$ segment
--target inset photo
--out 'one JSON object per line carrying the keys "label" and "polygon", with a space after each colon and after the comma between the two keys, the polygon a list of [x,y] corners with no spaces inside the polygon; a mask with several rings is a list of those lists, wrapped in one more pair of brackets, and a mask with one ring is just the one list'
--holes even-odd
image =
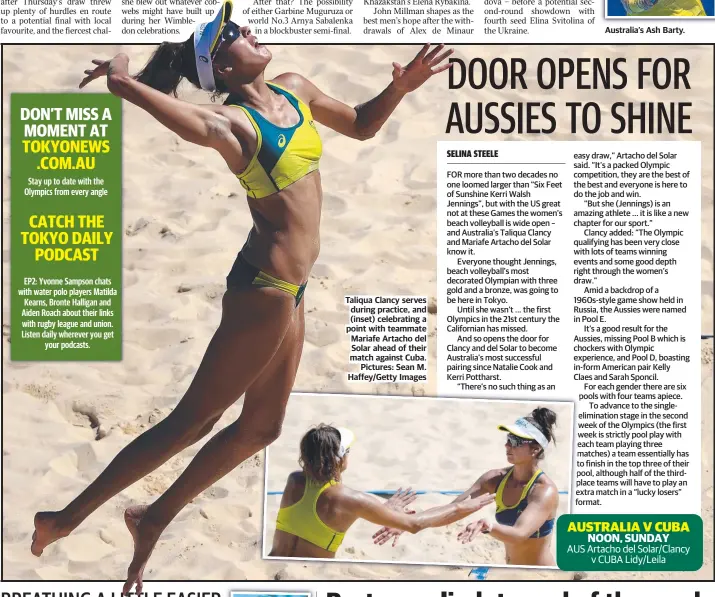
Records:
{"label": "inset photo", "polygon": [[328,559],[380,563],[511,566],[555,568],[555,529],[557,517],[570,512],[573,406],[571,402],[433,398],[408,398],[350,395],[294,394],[288,405],[282,436],[267,449],[263,549],[264,559]]}
{"label": "inset photo", "polygon": [[714,0],[606,0],[606,18],[627,17],[648,18],[652,17],[667,18],[711,17],[715,15],[713,8]]}

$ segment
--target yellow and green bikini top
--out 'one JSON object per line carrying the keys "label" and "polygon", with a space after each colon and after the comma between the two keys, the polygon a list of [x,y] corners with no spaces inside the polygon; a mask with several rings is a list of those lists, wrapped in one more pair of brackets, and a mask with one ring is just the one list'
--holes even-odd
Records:
{"label": "yellow and green bikini top", "polygon": [[329,527],[319,518],[316,508],[318,499],[326,489],[338,483],[333,480],[323,485],[316,483],[306,476],[304,493],[300,500],[293,505],[280,509],[277,516],[276,529],[289,533],[330,552],[336,552],[342,543],[345,533],[336,531]]}
{"label": "yellow and green bikini top", "polygon": [[268,86],[276,93],[284,96],[296,110],[299,116],[299,122],[291,127],[280,127],[270,122],[254,109],[239,103],[227,103],[243,110],[253,126],[257,136],[257,145],[256,150],[246,169],[237,176],[241,184],[247,192],[248,197],[259,199],[275,193],[285,188],[319,167],[319,161],[322,154],[322,143],[309,107],[295,95],[281,86],[267,81]]}
{"label": "yellow and green bikini top", "polygon": [[[508,526],[514,526],[520,515],[527,508],[529,494],[536,480],[544,473],[541,469],[537,469],[523,489],[518,502],[512,506],[506,506],[503,500],[503,493],[506,486],[507,482],[513,471],[513,467],[511,467],[501,480],[498,485],[495,497],[496,511],[495,518],[498,523]],[[529,538],[541,538],[550,535],[554,528],[554,524],[555,520],[552,518],[545,521],[538,530],[533,533]]]}

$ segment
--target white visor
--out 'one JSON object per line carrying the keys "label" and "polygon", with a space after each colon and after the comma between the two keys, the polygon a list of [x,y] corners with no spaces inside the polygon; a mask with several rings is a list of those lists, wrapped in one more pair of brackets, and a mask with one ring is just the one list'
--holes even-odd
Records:
{"label": "white visor", "polygon": [[340,446],[338,454],[339,457],[344,457],[347,452],[350,448],[355,439],[355,434],[347,428],[339,427],[337,429],[340,435]]}
{"label": "white visor", "polygon": [[216,47],[221,32],[224,26],[230,19],[232,11],[232,0],[225,0],[212,21],[197,24],[194,33],[194,44],[195,60],[199,81],[202,88],[207,91],[215,91],[216,87],[213,71],[211,54]]}
{"label": "white visor", "polygon": [[523,439],[535,440],[543,449],[547,448],[549,442],[540,430],[524,418],[519,418],[514,424],[508,425],[499,425],[498,429],[512,434]]}

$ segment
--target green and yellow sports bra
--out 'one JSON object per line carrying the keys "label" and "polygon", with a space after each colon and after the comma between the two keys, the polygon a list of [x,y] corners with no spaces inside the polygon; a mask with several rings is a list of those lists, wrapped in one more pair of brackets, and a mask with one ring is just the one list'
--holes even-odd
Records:
{"label": "green and yellow sports bra", "polygon": [[276,529],[289,533],[330,552],[336,552],[342,543],[345,533],[336,531],[332,529],[320,520],[316,509],[317,501],[324,491],[338,482],[333,480],[321,486],[306,476],[304,494],[298,502],[290,506],[280,509],[277,516]]}
{"label": "green and yellow sports bra", "polygon": [[299,122],[291,127],[280,127],[270,122],[254,109],[242,104],[227,103],[243,110],[253,126],[257,136],[257,145],[256,150],[246,169],[237,176],[250,198],[259,199],[280,191],[308,174],[318,169],[322,150],[322,143],[309,107],[291,92],[279,85],[267,82],[268,86],[276,93],[284,96],[296,110],[299,116]]}
{"label": "green and yellow sports bra", "polygon": [[[495,497],[496,511],[495,519],[500,524],[510,526],[514,526],[520,515],[527,507],[529,493],[537,479],[544,473],[538,468],[529,481],[524,487],[518,502],[512,506],[506,506],[503,500],[503,492],[507,482],[513,471],[512,466],[503,477],[498,486]],[[541,538],[550,535],[553,531],[555,520],[552,518],[545,521],[538,530],[533,533],[529,538]]]}

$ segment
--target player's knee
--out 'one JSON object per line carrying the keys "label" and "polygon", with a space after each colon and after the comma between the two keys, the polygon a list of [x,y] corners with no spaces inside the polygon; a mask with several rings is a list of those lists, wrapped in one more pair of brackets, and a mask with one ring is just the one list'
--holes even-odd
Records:
{"label": "player's knee", "polygon": [[207,435],[212,431],[214,427],[221,417],[220,413],[211,416],[204,420],[203,425],[200,424],[197,426],[198,430],[196,434],[194,441],[198,441],[203,438]]}
{"label": "player's knee", "polygon": [[192,413],[187,410],[176,408],[166,420],[173,434],[177,436],[179,442],[188,446],[198,441],[204,437],[212,430],[216,423],[221,418],[221,413]]}
{"label": "player's knee", "polygon": [[282,429],[282,420],[277,421],[272,421],[268,423],[257,425],[251,430],[250,435],[252,443],[260,449],[270,445],[281,435]]}

